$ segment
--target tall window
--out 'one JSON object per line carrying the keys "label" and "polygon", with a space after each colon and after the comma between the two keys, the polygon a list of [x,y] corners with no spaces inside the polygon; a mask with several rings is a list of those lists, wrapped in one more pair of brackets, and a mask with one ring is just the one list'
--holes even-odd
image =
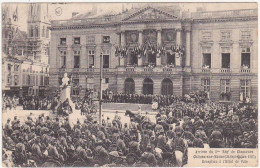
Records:
{"label": "tall window", "polygon": [[221,96],[221,100],[228,100],[229,102],[231,94],[230,93],[230,80],[228,79],[222,79],[221,81],[220,79],[220,84]]}
{"label": "tall window", "polygon": [[11,85],[12,81],[12,76],[10,75],[8,75],[7,80],[7,84],[10,85]]}
{"label": "tall window", "polygon": [[203,56],[203,68],[211,68],[211,48],[207,47],[208,48],[203,48],[203,54],[202,52]]}
{"label": "tall window", "polygon": [[73,90],[72,91],[72,95],[79,95],[79,78],[77,77],[78,78],[73,78],[72,81]]}
{"label": "tall window", "polygon": [[66,45],[66,38],[60,38],[60,45]]}
{"label": "tall window", "polygon": [[31,80],[30,75],[27,75],[27,85],[30,85],[31,84]]}
{"label": "tall window", "polygon": [[89,61],[89,68],[93,68],[94,66],[95,50],[90,50],[88,51]]}
{"label": "tall window", "polygon": [[34,35],[34,29],[32,25],[30,28],[30,37],[33,37]]}
{"label": "tall window", "polygon": [[14,75],[14,85],[16,85],[16,87],[19,83],[19,76],[18,75]]}
{"label": "tall window", "polygon": [[224,41],[229,41],[231,38],[231,32],[229,31],[224,31],[226,32],[221,32],[221,40]]}
{"label": "tall window", "polygon": [[45,26],[43,26],[42,33],[42,37],[45,37]]}
{"label": "tall window", "polygon": [[79,68],[80,66],[80,51],[74,51],[74,68]]}
{"label": "tall window", "polygon": [[67,51],[60,51],[61,55],[61,68],[66,68],[66,57]]}
{"label": "tall window", "polygon": [[44,84],[44,78],[41,74],[40,79],[40,85],[43,86]]}
{"label": "tall window", "polygon": [[35,26],[35,36],[38,37],[39,35],[39,30],[38,26]]}
{"label": "tall window", "polygon": [[36,86],[38,86],[39,82],[38,75],[36,77]]}
{"label": "tall window", "polygon": [[131,78],[127,78],[125,81],[125,93],[128,94],[134,94],[135,92],[135,83],[133,79]]}
{"label": "tall window", "polygon": [[19,71],[19,65],[16,65],[15,63],[14,67],[14,71]]}
{"label": "tall window", "polygon": [[74,44],[80,44],[80,37],[75,37],[74,40]]}
{"label": "tall window", "polygon": [[251,38],[251,32],[249,31],[241,31],[241,40],[250,40]]}
{"label": "tall window", "polygon": [[49,30],[50,29],[46,28],[46,38],[49,38]]}
{"label": "tall window", "polygon": [[22,76],[22,84],[25,85],[26,85],[26,75],[24,73]]}
{"label": "tall window", "polygon": [[103,68],[109,68],[109,58],[110,50],[104,50],[103,55]]}
{"label": "tall window", "polygon": [[110,36],[103,36],[103,43],[110,43]]}
{"label": "tall window", "polygon": [[210,79],[202,79],[201,82],[202,90],[205,91],[210,91]]}
{"label": "tall window", "polygon": [[203,32],[202,35],[202,40],[205,41],[210,41],[212,38],[211,32]]}
{"label": "tall window", "polygon": [[222,48],[222,68],[230,68],[230,48]]}
{"label": "tall window", "polygon": [[240,93],[241,93],[243,97],[243,101],[244,100],[248,97],[250,98],[250,85],[251,81],[249,80],[240,80]]}
{"label": "tall window", "polygon": [[242,48],[241,57],[241,64],[242,68],[247,69],[245,68],[250,68],[250,54],[251,56],[250,52],[250,48]]}
{"label": "tall window", "polygon": [[10,64],[8,64],[8,70],[10,74],[11,68],[12,70],[12,65]]}

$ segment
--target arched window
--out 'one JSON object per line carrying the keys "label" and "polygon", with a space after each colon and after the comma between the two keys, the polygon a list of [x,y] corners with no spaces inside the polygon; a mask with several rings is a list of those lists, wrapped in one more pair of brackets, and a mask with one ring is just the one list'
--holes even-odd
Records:
{"label": "arched window", "polygon": [[161,94],[164,95],[172,95],[173,93],[173,84],[171,80],[167,78],[165,78],[162,82]]}
{"label": "arched window", "polygon": [[135,83],[133,79],[131,78],[127,78],[125,81],[125,93],[128,94],[134,94],[135,92]]}
{"label": "arched window", "polygon": [[147,95],[151,94],[152,96],[153,92],[153,80],[149,78],[145,78],[147,79],[144,79],[143,84],[143,94]]}

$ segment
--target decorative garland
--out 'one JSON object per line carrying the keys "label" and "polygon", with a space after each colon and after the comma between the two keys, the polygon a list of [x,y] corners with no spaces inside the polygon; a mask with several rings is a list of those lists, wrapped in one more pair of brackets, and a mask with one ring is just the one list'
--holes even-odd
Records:
{"label": "decorative garland", "polygon": [[[164,45],[147,45],[149,46],[141,45],[135,46],[132,51],[129,50],[129,46],[125,45],[123,46],[119,45],[121,46],[115,46],[115,54],[116,58],[118,56],[125,57],[127,56],[129,52],[133,53],[133,54],[138,56],[138,58],[144,57],[146,55],[147,51],[151,51],[152,53],[157,55],[157,57],[161,57],[159,56],[164,55],[168,52],[167,51]],[[182,57],[184,53],[184,47],[180,45],[176,44],[174,46],[173,44],[170,48],[171,55],[175,54],[179,54],[178,57]]]}

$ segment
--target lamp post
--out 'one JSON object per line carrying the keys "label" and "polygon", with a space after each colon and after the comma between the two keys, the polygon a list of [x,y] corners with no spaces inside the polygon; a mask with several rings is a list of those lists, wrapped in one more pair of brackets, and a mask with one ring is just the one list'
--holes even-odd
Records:
{"label": "lamp post", "polygon": [[102,113],[101,115],[102,111],[102,77],[103,73],[102,66],[103,57],[103,53],[101,51],[100,58],[100,89],[99,104],[99,124],[101,127],[102,121],[101,122],[101,117]]}

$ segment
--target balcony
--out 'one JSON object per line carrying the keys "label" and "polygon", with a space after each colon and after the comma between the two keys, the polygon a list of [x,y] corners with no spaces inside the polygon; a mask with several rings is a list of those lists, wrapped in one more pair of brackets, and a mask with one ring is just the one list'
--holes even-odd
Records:
{"label": "balcony", "polygon": [[209,68],[202,68],[201,71],[203,73],[210,73],[211,71],[211,69]]}
{"label": "balcony", "polygon": [[148,67],[138,66],[136,67],[119,67],[117,68],[117,72],[122,74],[127,73],[144,74],[148,73],[149,75],[149,73],[154,74],[160,73],[161,74],[172,74],[177,73],[182,71],[182,67],[160,67],[162,66],[155,67],[157,66],[153,67]]}
{"label": "balcony", "polygon": [[126,72],[134,72],[135,71],[135,67],[126,67]]}
{"label": "balcony", "polygon": [[251,73],[251,69],[247,68],[249,69],[245,69],[243,68],[239,70],[241,71],[239,72],[244,73]]}
{"label": "balcony", "polygon": [[96,70],[93,68],[87,68],[87,72],[94,72]]}
{"label": "balcony", "polygon": [[68,46],[69,45],[63,44],[58,44],[58,48],[67,48]]}
{"label": "balcony", "polygon": [[231,73],[231,69],[227,68],[221,68],[220,71],[220,73]]}
{"label": "balcony", "polygon": [[144,67],[143,70],[145,72],[153,72],[155,70],[151,67]]}
{"label": "balcony", "polygon": [[174,70],[174,68],[170,67],[164,67],[163,70],[163,72],[173,72]]}

